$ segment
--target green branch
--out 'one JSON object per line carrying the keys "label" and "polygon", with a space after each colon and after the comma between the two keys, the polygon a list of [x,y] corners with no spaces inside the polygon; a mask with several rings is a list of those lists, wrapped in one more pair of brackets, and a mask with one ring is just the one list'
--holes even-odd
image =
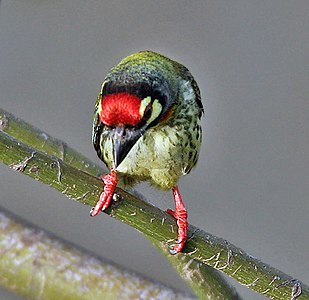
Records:
{"label": "green branch", "polygon": [[17,118],[11,113],[7,112],[0,108],[0,131],[4,132],[27,145],[45,153],[51,156],[57,157],[71,166],[84,171],[95,176],[102,175],[103,169],[97,166],[87,158],[70,147],[64,142],[51,136],[47,133],[42,131],[18,118]]}
{"label": "green branch", "polygon": [[[60,167],[60,163],[66,162],[70,166],[76,167],[90,174],[96,175],[103,172],[96,166],[86,158],[69,147],[63,142],[52,137],[29,124],[15,117],[11,114],[0,109],[0,130],[4,131],[9,134],[18,137],[18,143],[22,142],[29,145],[35,149],[28,151],[29,157],[23,160],[18,164],[10,167],[23,173],[31,160],[35,159],[38,150],[53,156],[48,163],[45,161],[45,166],[49,164],[50,168],[57,172],[57,179],[61,181],[63,176],[62,171],[54,169]],[[195,262],[189,257],[184,257],[181,259],[178,257],[172,257],[158,241],[147,236],[157,248],[170,260],[171,264],[175,267],[186,282],[201,299],[218,297],[224,299],[240,299],[235,290],[229,285],[218,271],[206,265]],[[35,164],[29,169],[31,173],[42,173],[39,165]],[[71,184],[67,184],[72,187],[76,186],[74,179]],[[10,152],[14,156],[14,151]]]}
{"label": "green branch", "polygon": [[[197,264],[194,270],[199,274],[199,267],[207,265],[219,270],[232,277],[241,283],[265,296],[275,299],[309,299],[309,288],[299,281],[261,262],[225,240],[218,238],[195,227],[189,225],[189,239],[182,253],[175,255],[178,261],[189,259],[187,265]],[[50,185],[71,198],[87,205],[94,206],[103,188],[102,183],[98,178],[72,167],[58,158],[53,158],[15,140],[3,132],[0,135],[0,160],[12,168]],[[118,188],[111,207],[107,209],[106,213],[117,219],[122,221],[140,231],[167,252],[168,246],[167,241],[173,242],[176,237],[176,224],[173,218],[159,209]],[[193,272],[189,272],[186,275],[189,279]],[[203,283],[201,279],[199,285]]]}

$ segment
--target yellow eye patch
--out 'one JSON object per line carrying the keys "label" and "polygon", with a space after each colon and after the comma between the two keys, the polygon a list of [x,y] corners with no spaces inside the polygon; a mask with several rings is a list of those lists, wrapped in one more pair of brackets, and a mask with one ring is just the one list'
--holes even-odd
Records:
{"label": "yellow eye patch", "polygon": [[145,98],[141,101],[139,112],[141,117],[143,117],[145,111],[147,106],[148,106],[151,101],[151,97],[149,96]]}
{"label": "yellow eye patch", "polygon": [[147,124],[149,124],[158,117],[162,110],[162,106],[158,100],[157,99],[153,102],[152,107],[152,112],[150,117],[147,122]]}
{"label": "yellow eye patch", "polygon": [[[156,98],[152,104],[151,114],[150,118],[146,121],[146,124],[149,124],[157,118],[160,114],[162,110],[162,106],[158,100]],[[146,108],[151,102],[151,98],[149,95],[148,97],[144,98],[141,103],[139,112],[141,116],[143,116],[145,112]]]}

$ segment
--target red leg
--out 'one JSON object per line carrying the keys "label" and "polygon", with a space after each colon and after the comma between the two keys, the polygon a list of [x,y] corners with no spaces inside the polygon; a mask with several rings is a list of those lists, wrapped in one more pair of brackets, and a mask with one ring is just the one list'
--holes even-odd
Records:
{"label": "red leg", "polygon": [[187,213],[186,209],[184,205],[179,191],[178,186],[176,186],[172,189],[175,203],[175,211],[168,209],[167,212],[168,213],[174,217],[177,221],[178,231],[178,238],[176,244],[172,250],[170,252],[171,254],[175,254],[180,252],[183,248],[187,238],[188,234],[188,230]]}
{"label": "red leg", "polygon": [[101,193],[100,198],[96,205],[90,212],[90,216],[96,216],[100,211],[104,211],[109,205],[111,201],[113,194],[118,182],[116,171],[112,169],[110,173],[106,175],[103,176],[103,181],[105,185],[104,187],[104,191]]}

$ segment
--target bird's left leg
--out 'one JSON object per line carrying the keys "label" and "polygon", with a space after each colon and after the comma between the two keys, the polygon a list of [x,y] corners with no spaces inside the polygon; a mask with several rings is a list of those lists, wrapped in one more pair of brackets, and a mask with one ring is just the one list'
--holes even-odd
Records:
{"label": "bird's left leg", "polygon": [[175,218],[177,222],[178,230],[178,238],[174,247],[170,252],[171,254],[175,254],[180,252],[184,246],[185,243],[188,235],[188,230],[187,213],[186,209],[183,203],[182,198],[179,191],[178,186],[176,186],[172,188],[175,204],[175,211],[168,209],[167,212]]}
{"label": "bird's left leg", "polygon": [[107,174],[103,176],[104,188],[103,192],[101,193],[100,198],[96,205],[90,212],[90,216],[96,216],[100,211],[104,211],[109,205],[113,196],[115,188],[116,188],[118,181],[116,170],[112,169],[109,174]]}

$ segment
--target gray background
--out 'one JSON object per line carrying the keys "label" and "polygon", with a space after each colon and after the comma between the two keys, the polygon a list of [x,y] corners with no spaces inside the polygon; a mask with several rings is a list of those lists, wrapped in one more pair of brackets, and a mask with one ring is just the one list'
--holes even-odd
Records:
{"label": "gray background", "polygon": [[[203,144],[198,167],[179,183],[189,214],[189,221],[196,226],[226,239],[267,263],[309,284],[309,217],[309,168],[308,149],[309,145],[308,24],[308,1],[297,0],[177,1],[99,1],[90,0],[42,1],[12,1],[2,1],[0,12],[0,101],[1,107],[62,140],[100,164],[91,143],[91,131],[94,103],[102,81],[108,70],[124,57],[133,52],[148,49],[160,52],[186,65],[194,75],[201,89],[206,115],[203,119]],[[57,192],[25,176],[13,172],[1,164],[0,173],[1,205],[40,226],[117,263],[184,291],[184,284],[157,251],[138,232],[104,215],[94,218],[89,218],[89,208],[67,199]],[[137,189],[149,197],[149,201],[164,209],[174,206],[171,193],[158,192],[144,184]],[[235,283],[238,289],[246,299],[263,299],[263,297],[251,292]],[[4,291],[0,295],[0,299],[20,299]]]}

